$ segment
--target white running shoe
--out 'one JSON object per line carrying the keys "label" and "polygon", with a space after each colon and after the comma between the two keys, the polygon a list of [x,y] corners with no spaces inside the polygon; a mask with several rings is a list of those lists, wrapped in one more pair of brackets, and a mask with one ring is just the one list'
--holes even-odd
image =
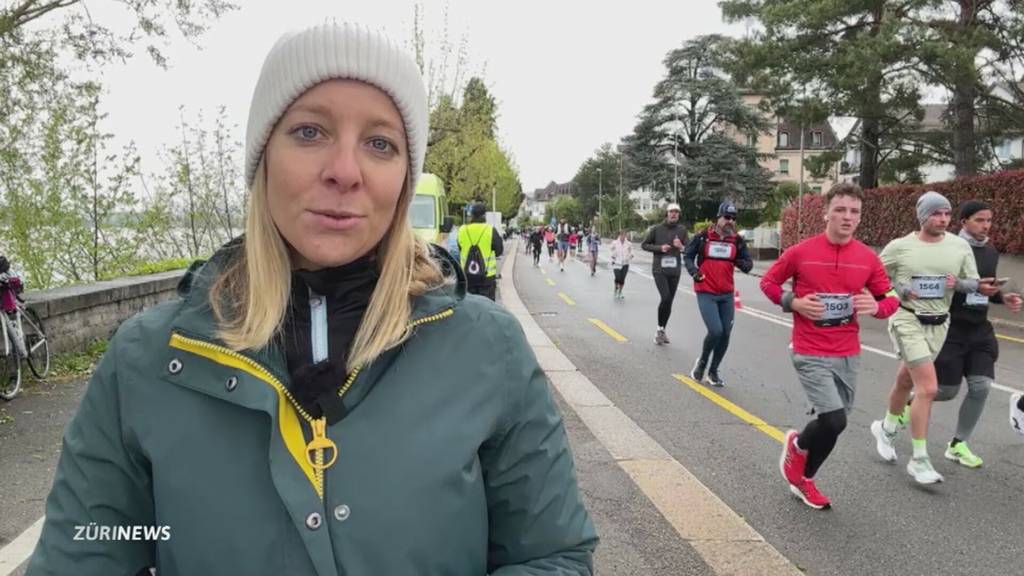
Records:
{"label": "white running shoe", "polygon": [[932,484],[945,481],[943,476],[934,470],[929,457],[915,457],[910,460],[907,465],[907,472],[920,484]]}
{"label": "white running shoe", "polygon": [[693,380],[699,383],[704,379],[706,368],[706,364],[701,362],[701,360],[698,356],[691,371],[690,376]]}
{"label": "white running shoe", "polygon": [[1023,395],[1020,393],[1011,394],[1010,401],[1010,425],[1017,434],[1024,436],[1024,412],[1018,406],[1020,400]]}
{"label": "white running shoe", "polygon": [[872,434],[876,440],[876,449],[880,457],[886,461],[893,462],[897,460],[897,456],[895,448],[893,444],[896,438],[896,432],[890,433],[885,430],[881,420],[872,421],[870,428]]}

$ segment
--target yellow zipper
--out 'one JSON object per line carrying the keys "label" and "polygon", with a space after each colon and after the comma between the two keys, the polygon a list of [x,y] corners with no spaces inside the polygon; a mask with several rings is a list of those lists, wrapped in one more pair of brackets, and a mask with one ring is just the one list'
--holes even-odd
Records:
{"label": "yellow zipper", "polygon": [[[315,472],[315,487],[319,497],[323,500],[324,482],[324,472],[336,462],[338,455],[337,445],[326,434],[326,417],[314,418],[305,411],[286,387],[268,370],[256,361],[231,349],[201,340],[186,337],[179,334],[172,334],[170,346],[195,352],[195,346],[215,353],[215,355],[200,354],[223,365],[218,359],[216,355],[225,355],[232,359],[244,369],[271,385],[277,392],[287,399],[298,415],[309,424],[313,437],[306,445],[306,459]],[[409,329],[452,316],[455,309],[449,308],[439,313],[419,319],[408,324]],[[338,392],[339,399],[348,391],[363,368],[354,369]],[[330,460],[325,463],[324,449],[333,451]]]}

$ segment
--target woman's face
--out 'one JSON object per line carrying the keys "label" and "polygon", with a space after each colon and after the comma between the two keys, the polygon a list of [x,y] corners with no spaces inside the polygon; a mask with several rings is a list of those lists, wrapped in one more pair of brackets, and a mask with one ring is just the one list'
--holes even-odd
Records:
{"label": "woman's face", "polygon": [[291,248],[295,267],[313,270],[347,264],[370,252],[384,237],[394,217],[398,200],[406,180],[409,161],[403,120],[391,99],[381,90],[363,82],[351,80],[331,80],[315,86],[292,103],[271,134],[266,149],[267,191],[270,214],[279,232]]}

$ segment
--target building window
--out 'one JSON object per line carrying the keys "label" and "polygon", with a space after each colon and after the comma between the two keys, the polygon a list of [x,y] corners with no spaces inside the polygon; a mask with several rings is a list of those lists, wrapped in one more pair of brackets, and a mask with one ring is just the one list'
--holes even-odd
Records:
{"label": "building window", "polygon": [[813,131],[811,141],[813,147],[819,147],[823,146],[823,133],[820,131]]}
{"label": "building window", "polygon": [[781,131],[778,136],[778,147],[785,148],[789,146],[789,132]]}
{"label": "building window", "polygon": [[779,159],[779,174],[788,175],[789,173],[789,159]]}
{"label": "building window", "polygon": [[1006,160],[1011,157],[1011,145],[1012,141],[1008,139],[1002,141],[998,147],[996,147],[996,154],[999,159]]}
{"label": "building window", "polygon": [[757,134],[748,134],[746,137],[746,143],[748,147],[753,148],[757,147]]}

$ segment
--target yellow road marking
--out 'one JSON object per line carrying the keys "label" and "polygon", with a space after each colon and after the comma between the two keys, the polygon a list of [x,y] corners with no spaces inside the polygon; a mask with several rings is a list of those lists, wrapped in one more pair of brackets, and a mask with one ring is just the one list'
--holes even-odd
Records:
{"label": "yellow road marking", "polygon": [[629,340],[600,320],[594,318],[590,318],[589,321],[614,339],[619,342],[625,342]]}
{"label": "yellow road marking", "polygon": [[548,285],[553,286],[557,285],[553,279],[547,278],[546,280],[548,284]]}
{"label": "yellow road marking", "polygon": [[751,414],[722,396],[712,391],[706,387],[698,383],[689,377],[674,373],[674,377],[735,416],[748,423],[780,443],[783,443],[785,435],[782,431],[768,424],[759,418]]}
{"label": "yellow road marking", "polygon": [[542,268],[540,268],[541,273],[544,275],[546,275],[546,270]]}
{"label": "yellow road marking", "polygon": [[559,292],[558,294],[567,304],[571,306],[575,306],[576,304],[568,295],[563,292]]}
{"label": "yellow road marking", "polygon": [[1018,343],[1024,344],[1024,339],[1017,338],[1008,336],[1001,334],[997,334],[996,336],[1001,339],[1013,342]]}

